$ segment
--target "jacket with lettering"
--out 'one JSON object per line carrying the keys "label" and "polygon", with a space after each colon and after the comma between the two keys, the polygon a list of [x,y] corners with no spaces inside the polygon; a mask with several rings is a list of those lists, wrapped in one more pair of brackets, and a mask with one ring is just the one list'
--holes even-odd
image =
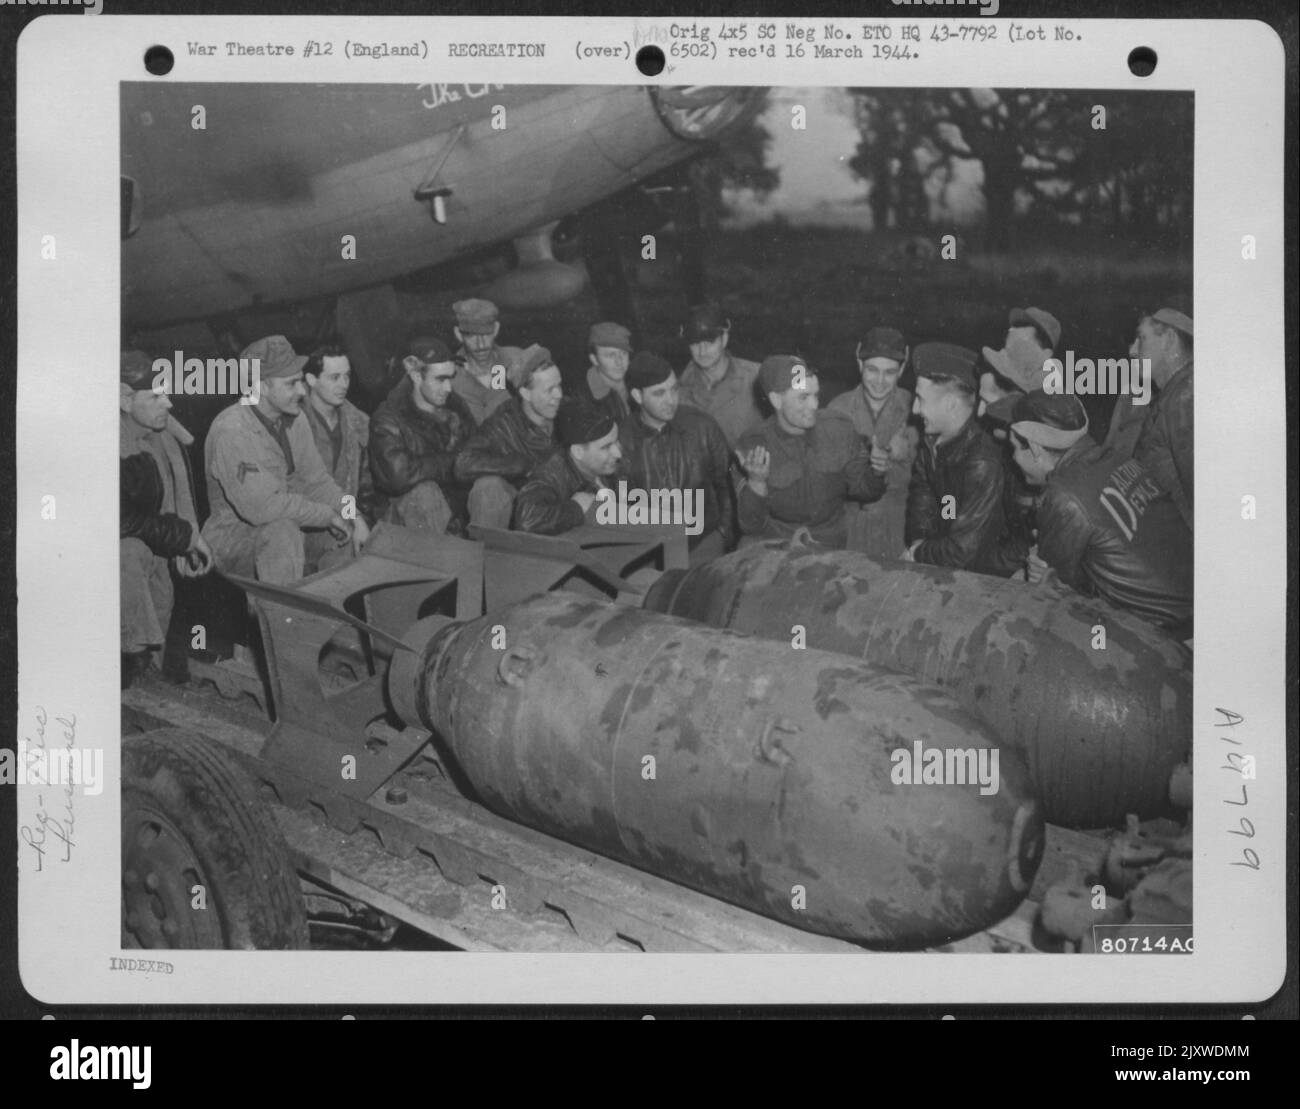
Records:
{"label": "jacket with lettering", "polygon": [[743,455],[760,446],[769,451],[770,463],[766,498],[756,494],[747,480],[741,483],[738,498],[739,526],[743,534],[788,539],[799,527],[807,527],[815,542],[843,548],[847,537],[845,511],[847,500],[871,502],[884,495],[887,480],[871,468],[869,449],[848,418],[835,411],[818,411],[815,427],[799,436],[783,431],[775,414],[741,437],[736,450]]}
{"label": "jacket with lettering", "polygon": [[692,360],[679,375],[680,400],[714,417],[729,446],[735,446],[741,437],[761,423],[762,415],[758,405],[756,386],[759,368],[757,363],[736,357],[726,350],[723,355],[727,368],[722,378],[715,384],[710,384],[707,374]]}
{"label": "jacket with lettering", "polygon": [[458,454],[474,431],[473,419],[464,401],[453,391],[448,397],[443,421],[421,409],[415,404],[413,382],[407,377],[398,383],[375,411],[370,422],[370,464],[376,490],[386,499],[398,499],[423,481],[436,482],[457,519],[467,519],[468,486],[455,478],[455,466]]}
{"label": "jacket with lettering", "polygon": [[1004,498],[1005,469],[1001,450],[973,416],[953,439],[939,447],[935,437],[924,438],[916,455],[908,496],[905,536],[908,546],[921,539],[912,556],[918,562],[1005,576],[1010,573],[997,555],[998,544],[1006,529]]}
{"label": "jacket with lettering", "polygon": [[1053,568],[1063,582],[1086,595],[1099,596],[1184,639],[1192,634],[1193,539],[1171,498],[1135,458],[1116,463],[1088,439],[1067,451],[1049,477],[1038,511],[1038,555]]}
{"label": "jacket with lettering", "polygon": [[345,401],[338,410],[342,433],[338,458],[334,461],[330,429],[308,398],[302,405],[302,411],[312,429],[318,453],[335,482],[344,492],[356,498],[358,511],[372,525],[378,517],[379,505],[372,478],[368,454],[370,418],[350,402]]}
{"label": "jacket with lettering", "polygon": [[1136,445],[1133,456],[1164,490],[1170,494],[1189,530],[1193,529],[1193,366],[1190,361],[1168,381],[1154,401]]}
{"label": "jacket with lettering", "polygon": [[501,477],[518,488],[522,486],[534,468],[556,449],[552,423],[534,424],[525,413],[519,399],[512,397],[509,402],[498,407],[467,441],[456,460],[455,475],[459,481],[469,484],[482,477]]}
{"label": "jacket with lettering", "polygon": [[273,434],[261,423],[253,407],[237,402],[219,413],[209,429],[205,444],[205,465],[210,513],[202,532],[219,559],[229,540],[249,526],[257,527],[285,518],[304,528],[326,528],[335,513],[343,513],[345,495],[329,474],[317,450],[309,423],[299,415],[288,422],[287,435],[294,462],[294,472],[290,475],[287,461]]}
{"label": "jacket with lettering", "polygon": [[[568,450],[556,450],[534,470],[516,498],[514,509],[514,527],[518,530],[547,535],[556,535],[579,526],[587,519],[587,514],[571,497],[580,490],[596,494],[602,485],[580,473],[574,465]],[[590,511],[594,514],[594,503]]]}
{"label": "jacket with lettering", "polygon": [[623,457],[619,476],[626,480],[629,490],[700,490],[703,500],[702,536],[718,529],[728,547],[732,539],[732,487],[729,475],[730,453],[724,436],[712,417],[690,406],[680,405],[673,419],[656,431],[645,424],[638,408],[620,424],[619,441]]}

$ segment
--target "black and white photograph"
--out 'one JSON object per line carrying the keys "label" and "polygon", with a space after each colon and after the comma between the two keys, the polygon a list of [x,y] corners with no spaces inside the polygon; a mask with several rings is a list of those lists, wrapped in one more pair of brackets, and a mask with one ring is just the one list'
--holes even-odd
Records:
{"label": "black and white photograph", "polygon": [[1192,404],[1192,95],[1078,89],[126,84],[122,88],[121,598],[123,718],[122,945],[541,951],[1092,951],[1100,944],[1191,948]]}

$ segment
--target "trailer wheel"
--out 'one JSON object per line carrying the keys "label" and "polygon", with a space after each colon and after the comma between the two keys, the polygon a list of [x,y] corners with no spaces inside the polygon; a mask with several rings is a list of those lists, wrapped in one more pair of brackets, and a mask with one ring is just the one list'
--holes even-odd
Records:
{"label": "trailer wheel", "polygon": [[211,741],[179,729],[162,729],[122,738],[122,935],[123,947],[265,949],[307,948],[308,931],[302,894],[281,833],[247,776]]}

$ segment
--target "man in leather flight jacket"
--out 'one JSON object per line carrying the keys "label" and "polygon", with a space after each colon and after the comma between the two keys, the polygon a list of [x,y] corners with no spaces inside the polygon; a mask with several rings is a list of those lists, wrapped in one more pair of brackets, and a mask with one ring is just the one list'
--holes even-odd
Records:
{"label": "man in leather flight jacket", "polygon": [[556,448],[554,423],[563,396],[560,371],[546,348],[535,345],[525,350],[510,384],[518,394],[495,410],[468,440],[455,461],[455,479],[471,486],[468,505],[471,523],[503,529],[510,525],[515,497],[535,467],[545,460]]}
{"label": "man in leather flight jacket", "polygon": [[382,519],[407,527],[463,536],[468,516],[468,487],[454,478],[456,456],[475,428],[468,406],[454,390],[455,363],[448,347],[436,338],[420,336],[413,338],[403,362],[405,375],[374,413],[370,423],[370,466],[377,492],[388,500]]}
{"label": "man in leather flight jacket", "polygon": [[635,407],[619,424],[619,442],[624,461],[619,474],[626,476],[629,489],[694,492],[701,498],[701,533],[689,537],[692,566],[721,554],[733,544],[733,492],[729,474],[730,454],[724,435],[711,415],[681,402],[676,376],[670,364],[656,353],[642,351],[633,358],[626,379]]}

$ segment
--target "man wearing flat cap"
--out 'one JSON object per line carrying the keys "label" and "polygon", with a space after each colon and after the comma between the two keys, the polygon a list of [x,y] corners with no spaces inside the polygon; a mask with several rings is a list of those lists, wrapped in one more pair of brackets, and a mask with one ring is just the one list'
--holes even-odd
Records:
{"label": "man wearing flat cap", "polygon": [[978,356],[974,351],[947,343],[924,343],[913,349],[913,365],[917,380],[914,410],[921,418],[925,437],[915,459],[909,489],[905,528],[906,560],[1006,576],[1011,572],[997,561],[998,542],[1006,527],[1003,500],[1005,475],[1003,455],[975,418]]}
{"label": "man wearing flat cap", "polygon": [[692,358],[680,375],[679,384],[682,401],[712,416],[722,431],[730,447],[734,448],[741,435],[761,422],[762,416],[757,403],[755,387],[759,367],[756,363],[733,356],[728,349],[731,323],[716,304],[709,303],[691,309],[682,328],[682,337],[689,346]]}
{"label": "man wearing flat cap", "polygon": [[1193,327],[1191,318],[1176,309],[1163,308],[1140,321],[1133,356],[1151,360],[1151,373],[1156,392],[1135,445],[1133,456],[1160,486],[1171,495],[1189,531],[1193,531]]}
{"label": "man wearing flat cap", "polygon": [[873,327],[858,344],[855,352],[862,384],[833,399],[827,410],[847,416],[870,449],[873,469],[886,478],[886,493],[879,501],[848,509],[848,546],[876,558],[896,558],[903,545],[903,526],[911,467],[919,437],[919,431],[911,421],[913,398],[910,392],[898,387],[898,380],[909,355],[902,333],[890,327]]}
{"label": "man wearing flat cap", "polygon": [[119,553],[120,621],[123,689],[156,661],[156,653],[166,644],[170,669],[172,644],[167,635],[174,603],[172,568],[183,578],[204,575],[212,565],[212,553],[201,535],[196,516],[191,472],[184,446],[169,429],[171,402],[166,392],[154,391],[152,361],[141,351],[124,351],[120,363],[120,538]]}
{"label": "man wearing flat cap", "polygon": [[403,361],[405,375],[379,406],[371,419],[371,467],[377,492],[388,500],[382,519],[402,526],[463,536],[468,519],[468,486],[454,478],[456,457],[474,430],[473,419],[463,399],[453,391],[456,366],[448,346],[434,336],[418,335],[412,338]]}
{"label": "man wearing flat cap", "polygon": [[516,495],[534,468],[556,449],[554,422],[563,400],[560,371],[547,348],[535,345],[525,349],[510,378],[512,398],[496,409],[468,440],[456,460],[455,478],[470,487],[468,506],[471,523],[502,529],[509,527]]}
{"label": "man wearing flat cap", "polygon": [[478,297],[457,301],[451,306],[455,317],[454,333],[461,345],[456,354],[457,373],[453,383],[454,390],[465,403],[476,424],[480,424],[494,411],[510,399],[506,380],[515,372],[522,352],[518,347],[497,345],[496,340],[500,328],[498,307],[492,302]]}
{"label": "man wearing flat cap", "polygon": [[617,422],[624,420],[631,410],[626,379],[632,351],[630,330],[614,322],[599,322],[590,328],[588,339],[589,365],[585,378],[575,390],[573,399],[579,403],[604,412]]}
{"label": "man wearing flat cap", "polygon": [[299,418],[306,391],[303,372],[308,358],[296,354],[284,336],[276,335],[257,340],[241,352],[240,359],[257,359],[262,387],[255,406],[238,402],[223,410],[212,423],[205,444],[205,465],[210,515],[202,530],[221,571],[286,585],[359,552],[370,532],[353,499],[334,482],[320,456],[307,420]]}
{"label": "man wearing flat cap", "polygon": [[725,552],[733,543],[732,485],[729,477],[730,453],[723,433],[711,416],[681,402],[677,378],[670,364],[656,353],[641,351],[633,357],[626,379],[635,410],[620,424],[619,440],[623,456],[623,470],[629,489],[662,490],[700,491],[703,498],[701,534],[689,537],[691,565],[697,565]]}
{"label": "man wearing flat cap", "polygon": [[1013,308],[1009,314],[1008,325],[1003,346],[999,351],[985,346],[982,352],[988,365],[1017,389],[1023,392],[1042,389],[1046,373],[1044,365],[1060,345],[1061,327],[1055,316],[1039,307]]}
{"label": "man wearing flat cap", "polygon": [[1086,596],[1099,596],[1184,640],[1192,635],[1193,554],[1191,535],[1172,500],[1136,459],[1113,461],[1087,434],[1088,420],[1080,400],[1074,395],[1034,392],[1016,400],[1009,425],[1015,461],[1032,485],[1044,488],[1038,512],[1038,546],[1030,560],[1030,581],[1037,582],[1053,576]]}
{"label": "man wearing flat cap", "polygon": [[741,437],[736,454],[747,475],[738,492],[739,528],[747,538],[791,538],[799,528],[807,528],[814,543],[843,549],[847,541],[846,507],[848,500],[873,501],[884,495],[886,478],[871,466],[870,450],[847,418],[836,412],[818,412],[820,386],[816,370],[797,356],[775,355],[763,360],[758,380],[775,413]]}
{"label": "man wearing flat cap", "polygon": [[561,406],[555,422],[560,448],[536,467],[519,493],[515,506],[515,526],[518,530],[547,535],[556,535],[593,521],[598,494],[609,487],[606,479],[613,475],[621,457],[617,425],[605,412],[576,403]]}

